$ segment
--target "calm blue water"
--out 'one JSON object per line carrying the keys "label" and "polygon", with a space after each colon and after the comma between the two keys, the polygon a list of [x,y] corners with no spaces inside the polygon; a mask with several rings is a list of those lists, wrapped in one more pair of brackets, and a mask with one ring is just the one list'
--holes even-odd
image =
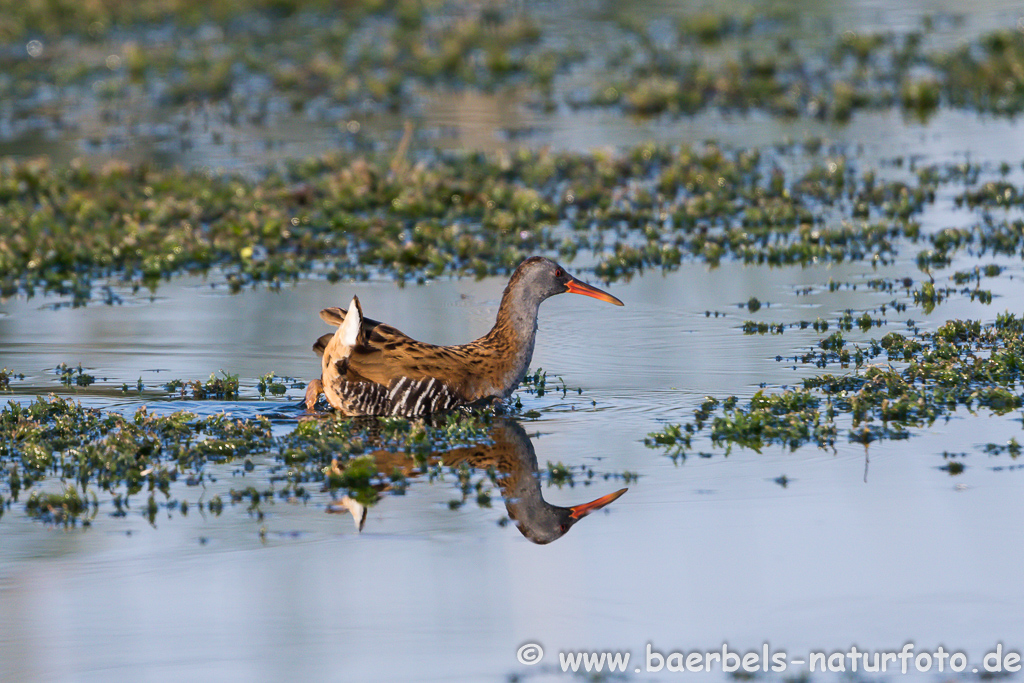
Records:
{"label": "calm blue water", "polygon": [[[715,271],[694,263],[670,274],[651,272],[609,289],[627,304],[620,309],[579,297],[558,297],[544,304],[534,362],[584,392],[521,398],[542,417],[525,422],[542,469],[548,461],[590,466],[598,475],[591,486],[543,489],[548,502],[570,506],[621,487],[603,474],[639,473],[627,494],[550,545],[536,546],[506,524],[504,506],[448,508],[458,484],[413,480],[405,496],[383,496],[358,534],[349,515],[326,515],[327,494],[315,493],[307,504],[274,503],[260,522],[238,504],[218,517],[161,513],[152,527],[137,508],[124,518],[113,518],[105,505],[90,529],[55,530],[30,520],[17,504],[0,519],[0,679],[15,681],[315,680],[402,681],[565,680],[557,665],[559,650],[631,651],[630,679],[649,642],[661,653],[713,649],[785,651],[794,660],[812,651],[896,651],[909,641],[920,651],[942,647],[969,655],[968,674],[995,645],[1024,651],[1024,587],[1018,575],[1024,556],[1024,473],[1006,456],[982,456],[979,445],[1021,437],[1021,421],[963,412],[904,441],[863,446],[840,439],[835,451],[720,451],[676,464],[641,441],[667,421],[685,421],[705,395],[750,397],[761,385],[790,385],[812,371],[774,360],[814,345],[821,336],[809,329],[776,336],[744,336],[738,328],[745,319],[789,322],[875,308],[893,297],[864,289],[829,293],[823,283],[918,273],[908,246],[897,264],[877,271],[865,264],[769,270],[726,263]],[[291,388],[284,399],[258,402],[252,386],[268,371],[306,381],[320,372],[309,345],[327,329],[315,313],[359,295],[368,316],[393,323],[415,337],[439,343],[466,342],[490,329],[504,281],[440,281],[401,289],[389,282],[331,284],[313,278],[276,292],[259,289],[230,296],[207,280],[183,277],[120,307],[55,308],[53,297],[0,301],[0,364],[25,373],[8,398],[26,402],[39,393],[75,394],[86,404],[132,412],[139,407],[272,415],[279,433],[291,429],[302,390]],[[634,121],[607,114],[530,113],[487,95],[432,101],[420,129],[454,132],[438,138],[444,146],[487,148],[510,145],[500,131],[521,126],[532,131],[518,143],[582,150],[654,140],[669,143],[717,138],[727,145],[756,146],[816,136],[856,149],[862,162],[913,154],[930,163],[969,159],[1020,166],[1024,145],[1019,122],[942,111],[925,126],[890,112],[857,114],[847,127],[710,114],[682,121]],[[914,308],[859,339],[904,330],[908,316],[928,330],[955,316],[991,319],[1002,310],[1021,312],[1021,263],[1007,259],[1005,276],[988,281],[998,299],[988,307],[955,297],[928,315]],[[202,379],[221,369],[242,377],[243,398],[232,403],[170,402],[157,392],[120,394],[115,388],[141,380],[152,389],[175,377]],[[835,8],[835,19],[866,27],[908,26],[920,13],[965,10],[959,3],[932,3],[896,10],[883,3],[861,2]],[[198,147],[175,163],[246,168],[261,159],[256,144],[236,151]],[[320,152],[334,138],[313,124],[288,130],[289,140],[272,154],[286,156]],[[174,496],[193,503],[241,484],[236,465],[223,465],[205,492],[178,485]],[[80,363],[101,381],[79,392],[59,385],[51,369],[61,362]],[[971,30],[991,28],[1018,10],[1008,3],[989,3],[967,20]],[[964,223],[948,201],[927,213],[925,230]],[[965,473],[955,477],[940,469],[942,451],[967,452]],[[522,666],[515,653],[525,643],[540,643],[547,654],[538,666]],[[753,296],[771,304],[753,316],[736,306]],[[50,149],[56,158],[81,153],[67,140]],[[638,678],[674,681],[679,675],[663,671]],[[380,121],[382,136],[395,134],[396,122]],[[948,271],[977,264],[965,257]],[[256,479],[273,461],[257,462]]]}

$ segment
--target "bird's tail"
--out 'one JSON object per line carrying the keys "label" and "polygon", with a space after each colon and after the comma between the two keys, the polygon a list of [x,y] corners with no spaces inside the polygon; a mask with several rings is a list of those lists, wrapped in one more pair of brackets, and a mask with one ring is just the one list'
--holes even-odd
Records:
{"label": "bird's tail", "polygon": [[362,313],[358,298],[354,296],[345,317],[333,335],[323,335],[314,346],[314,350],[322,357],[323,380],[329,401],[334,382],[339,379],[343,381],[347,373],[349,360],[355,347],[359,345],[362,320]]}
{"label": "bird's tail", "polygon": [[337,341],[337,357],[333,360],[337,361],[346,358],[351,354],[351,350],[358,344],[363,318],[360,304],[357,295],[353,297],[344,319],[335,332],[335,337]]}

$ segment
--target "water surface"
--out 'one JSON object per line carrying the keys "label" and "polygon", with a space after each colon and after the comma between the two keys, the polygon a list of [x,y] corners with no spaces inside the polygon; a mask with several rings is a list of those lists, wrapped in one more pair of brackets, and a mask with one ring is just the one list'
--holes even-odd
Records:
{"label": "water surface", "polygon": [[[678,464],[641,444],[665,419],[683,420],[705,394],[750,396],[760,383],[792,383],[801,374],[774,359],[777,353],[814,344],[812,329],[773,337],[745,337],[737,328],[748,315],[736,305],[755,294],[771,303],[766,318],[833,316],[846,307],[871,309],[884,295],[862,291],[810,298],[793,293],[804,283],[869,276],[868,266],[771,270],[728,264],[714,271],[695,265],[667,275],[649,274],[610,289],[628,305],[619,309],[580,297],[561,296],[543,304],[535,362],[584,392],[522,398],[543,416],[524,423],[542,468],[549,461],[588,465],[599,473],[639,472],[628,493],[548,546],[534,545],[503,520],[502,504],[448,510],[455,483],[413,480],[405,496],[383,496],[359,534],[348,515],[325,515],[325,493],[304,505],[276,502],[261,523],[238,504],[219,517],[162,513],[151,528],[139,510],[115,520],[105,504],[91,528],[63,532],[32,522],[15,507],[2,519],[5,564],[0,572],[0,653],[15,680],[137,680],[140,670],[159,678],[218,675],[230,680],[324,675],[341,680],[489,680],[524,669],[514,658],[523,642],[541,642],[552,658],[561,649],[629,649],[637,658],[648,641],[658,649],[757,648],[766,640],[781,650],[899,648],[908,638],[923,648],[942,644],[979,657],[997,642],[1022,642],[1018,615],[1024,593],[1012,569],[1021,559],[1019,471],[998,470],[981,455],[970,455],[967,471],[954,479],[939,468],[942,450],[975,451],[979,443],[1006,440],[1021,429],[1016,421],[959,415],[905,441],[871,445],[840,443],[836,451],[768,449],[690,458]],[[463,341],[489,329],[503,282],[495,279],[436,282],[397,290],[391,283],[330,284],[314,279],[289,287],[223,296],[199,280],[183,279],[161,287],[154,302],[50,311],[40,299],[7,301],[0,322],[5,364],[27,372],[14,401],[44,389],[66,392],[49,369],[59,360],[78,362],[104,380],[79,394],[84,402],[130,411],[141,404],[274,415],[281,429],[298,416],[299,389],[276,401],[245,401],[257,376],[269,370],[305,379],[318,371],[309,343],[325,330],[314,311],[358,292],[368,316],[399,322],[406,333],[440,343]],[[243,377],[243,401],[171,403],[158,397],[98,396],[96,387],[138,380],[154,387],[167,377],[198,377],[219,367]],[[597,476],[594,485],[543,491],[550,503],[569,506],[619,488]],[[237,464],[211,467],[223,488],[238,485]],[[199,492],[182,490],[176,494],[195,503]],[[951,309],[940,308],[931,318],[940,322]]]}
{"label": "water surface", "polygon": [[[809,329],[745,337],[743,320],[794,322],[876,310],[894,297],[862,287],[829,292],[826,283],[921,275],[914,264],[915,247],[904,245],[896,264],[878,268],[862,263],[778,269],[687,263],[671,274],[651,271],[609,287],[626,308],[564,295],[543,304],[533,365],[550,371],[547,396],[519,396],[540,418],[522,420],[542,471],[549,461],[595,470],[589,485],[542,489],[547,502],[568,507],[618,489],[625,471],[640,475],[625,495],[548,545],[535,545],[517,531],[496,491],[492,507],[448,506],[458,495],[457,482],[413,478],[405,495],[383,495],[359,533],[349,515],[327,515],[328,494],[316,491],[306,503],[274,502],[261,521],[236,504],[219,516],[201,514],[196,503],[263,477],[275,461],[265,456],[248,476],[236,464],[212,465],[206,490],[175,484],[173,495],[194,505],[187,517],[163,509],[152,526],[136,506],[119,519],[105,501],[90,528],[53,529],[29,518],[17,502],[0,521],[0,654],[5,681],[269,680],[422,681],[565,680],[555,666],[559,650],[629,650],[635,664],[649,642],[660,652],[771,647],[797,658],[810,651],[897,650],[910,640],[920,651],[941,645],[970,655],[969,673],[996,644],[1024,651],[1024,586],[1018,576],[1024,556],[1024,470],[1007,456],[983,456],[980,446],[1020,438],[1021,420],[959,411],[904,440],[863,445],[840,438],[835,450],[766,448],[764,453],[699,446],[709,455],[676,461],[643,445],[645,434],[690,417],[705,395],[748,399],[759,389],[794,385],[817,369],[778,360],[814,346],[823,335]],[[276,291],[256,287],[231,296],[220,274],[162,282],[156,293],[122,291],[124,305],[72,308],[56,296],[0,301],[0,364],[25,374],[5,399],[24,402],[51,392],[130,414],[139,408],[271,417],[276,434],[289,432],[302,414],[298,386],[277,399],[259,401],[253,386],[268,371],[304,382],[320,373],[310,344],[328,329],[315,314],[358,293],[366,314],[431,343],[459,343],[484,334],[493,323],[504,280],[442,280],[401,288],[389,281],[332,284],[312,276]],[[855,113],[848,125],[711,112],[688,118],[632,119],[618,113],[527,108],[510,93],[424,93],[414,146],[483,150],[542,146],[583,151],[649,142],[680,144],[715,139],[730,147],[765,147],[820,137],[867,168],[903,155],[929,163],[979,161],[991,168],[1006,160],[1017,183],[1024,145],[1020,121],[942,109],[924,124],[892,111]],[[233,128],[220,143],[200,135],[188,149],[158,144],[163,129],[92,149],[77,132],[7,139],[0,152],[26,156],[150,159],[159,164],[257,171],[263,163],[360,144],[390,148],[401,135],[401,119],[384,115],[362,121],[362,141],[335,122],[280,116],[270,126]],[[918,308],[887,315],[885,327],[846,336],[860,341],[913,325],[932,331],[950,317],[992,319],[1001,311],[1021,312],[1021,262],[995,258],[1008,270],[987,283],[997,298],[990,307],[956,296],[927,315]],[[914,27],[925,13],[967,11],[960,3],[938,2],[900,7],[866,1],[804,8],[860,31]],[[201,379],[221,370],[241,376],[241,399],[211,402],[172,400],[159,387],[172,378]],[[542,7],[569,42],[581,35],[573,12],[602,16],[604,4],[572,3]],[[1010,3],[989,2],[966,17],[972,32],[1002,26],[1020,10]],[[62,387],[52,369],[60,362],[82,366],[99,380],[86,390]],[[968,221],[945,200],[922,217],[925,233]],[[520,645],[536,642],[548,652],[542,664],[528,668],[515,660]],[[941,469],[943,451],[967,453],[964,472],[954,477]],[[753,315],[742,306],[754,295],[767,305]],[[962,254],[948,272],[979,264]],[[140,119],[160,121],[162,113],[146,109]],[[551,391],[557,375],[571,391]],[[86,132],[98,114],[81,113]]]}

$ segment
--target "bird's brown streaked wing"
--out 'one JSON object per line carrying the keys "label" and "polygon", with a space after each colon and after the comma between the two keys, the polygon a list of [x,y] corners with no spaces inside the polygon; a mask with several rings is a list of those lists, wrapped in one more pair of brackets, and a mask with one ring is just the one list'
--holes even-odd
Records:
{"label": "bird's brown streaked wing", "polygon": [[335,333],[328,333],[321,336],[314,344],[312,348],[318,357],[322,358],[323,355],[328,344],[333,337]]}
{"label": "bird's brown streaked wing", "polygon": [[[344,380],[350,382],[369,382],[389,387],[392,381],[403,377],[417,381],[433,378],[441,379],[459,396],[469,380],[469,373],[478,370],[466,362],[462,347],[444,347],[417,341],[392,326],[364,318],[360,330],[357,344],[351,350],[343,367],[335,367]],[[335,307],[322,310],[321,318],[330,324],[343,323],[346,310]],[[322,356],[334,335],[328,334],[320,338],[314,346],[314,351]]]}
{"label": "bird's brown streaked wing", "polygon": [[444,347],[416,341],[386,326],[379,326],[366,338],[365,343],[354,349],[350,356],[348,372],[350,376],[357,376],[388,386],[393,379],[405,377],[416,381],[431,378],[441,379],[460,396],[469,379],[468,373],[473,372],[475,368],[463,358],[459,347]]}
{"label": "bird's brown streaked wing", "polygon": [[[346,309],[338,307],[329,307],[320,311],[320,316],[322,320],[328,324],[336,327],[342,324],[347,313]],[[394,327],[378,321],[364,317],[362,321],[361,329],[364,333],[376,327],[386,328],[391,334],[395,334],[408,337]]]}
{"label": "bird's brown streaked wing", "polygon": [[[390,345],[394,343],[415,342],[414,340],[392,326],[364,317],[360,326],[359,340],[368,342],[371,348],[378,346]],[[343,323],[347,310],[337,307],[332,307],[321,310],[320,317],[326,322],[334,326],[339,326]],[[334,333],[327,333],[319,338],[312,347],[317,356],[322,358],[325,351]]]}
{"label": "bird's brown streaked wing", "polygon": [[323,321],[331,325],[336,327],[341,325],[345,318],[346,310],[338,307],[330,307],[321,310],[319,314]]}
{"label": "bird's brown streaked wing", "polygon": [[353,377],[361,377],[388,387],[393,379],[404,377],[415,380],[444,376],[434,363],[424,361],[416,351],[426,345],[410,340],[400,344],[379,345],[371,342],[355,348],[349,358],[348,376]]}

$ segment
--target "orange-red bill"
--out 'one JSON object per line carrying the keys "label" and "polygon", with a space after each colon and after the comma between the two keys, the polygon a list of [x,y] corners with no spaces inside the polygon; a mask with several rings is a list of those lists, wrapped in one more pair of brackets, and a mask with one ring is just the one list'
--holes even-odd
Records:
{"label": "orange-red bill", "polygon": [[566,284],[568,292],[588,296],[610,303],[620,306],[624,305],[622,301],[606,292],[575,279],[571,279]]}
{"label": "orange-red bill", "polygon": [[588,514],[609,504],[614,501],[626,492],[629,488],[623,488],[590,502],[571,507],[571,518],[577,520]]}

